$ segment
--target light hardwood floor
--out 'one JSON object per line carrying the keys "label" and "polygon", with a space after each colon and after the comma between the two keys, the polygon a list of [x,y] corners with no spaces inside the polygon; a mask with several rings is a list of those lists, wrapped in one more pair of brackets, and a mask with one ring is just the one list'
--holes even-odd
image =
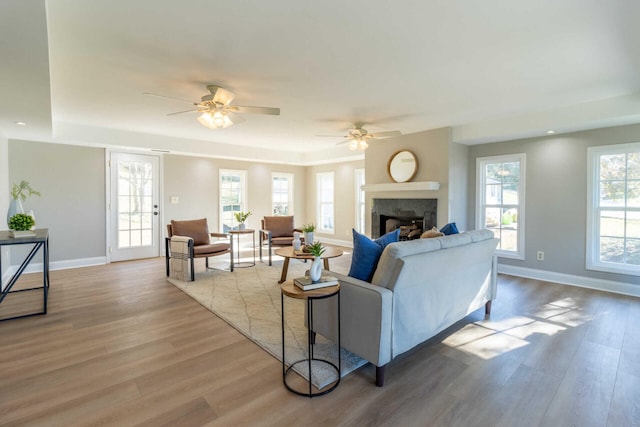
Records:
{"label": "light hardwood floor", "polygon": [[[281,363],[165,280],[164,262],[161,258],[52,272],[49,315],[0,322],[0,425],[73,426],[77,425],[222,426],[248,425],[447,426],[640,426],[640,299],[500,275],[499,294],[489,320],[481,309],[430,341],[396,358],[387,368],[385,387],[374,387],[375,370],[369,364],[344,378],[338,389],[325,396],[311,399],[291,395],[282,385]],[[11,305],[10,297],[0,305],[0,311]]]}

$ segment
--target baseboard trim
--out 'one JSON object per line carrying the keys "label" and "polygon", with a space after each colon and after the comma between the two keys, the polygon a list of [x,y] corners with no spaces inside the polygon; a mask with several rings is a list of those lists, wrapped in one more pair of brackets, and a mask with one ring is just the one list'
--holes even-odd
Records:
{"label": "baseboard trim", "polygon": [[[50,261],[49,265],[50,271],[60,270],[93,266],[106,264],[106,257],[94,257],[92,258],[88,258],[68,260],[58,261]],[[38,263],[32,262],[27,267],[23,273],[35,273],[43,271],[43,262]],[[11,265],[5,273],[5,279],[7,279],[13,275],[18,269],[19,265]]]}
{"label": "baseboard trim", "polygon": [[640,297],[640,286],[627,283],[567,274],[502,264],[498,264],[498,273],[527,278],[551,282],[564,285],[568,285],[604,291],[626,295]]}
{"label": "baseboard trim", "polygon": [[319,238],[316,240],[322,241],[320,242],[325,243],[333,245],[346,247],[353,248],[353,242],[351,241],[338,240],[338,239],[325,238],[323,237],[324,238]]}

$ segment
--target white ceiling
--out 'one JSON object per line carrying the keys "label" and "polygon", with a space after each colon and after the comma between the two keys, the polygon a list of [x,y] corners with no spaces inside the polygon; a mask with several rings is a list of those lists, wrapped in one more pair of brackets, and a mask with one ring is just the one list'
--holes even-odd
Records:
{"label": "white ceiling", "polygon": [[[454,1],[312,0],[228,1],[199,0],[2,0],[0,6],[0,130],[6,137],[102,145],[127,145],[230,157],[295,160],[309,156],[342,157],[349,151],[334,145],[343,138],[323,138],[316,135],[344,135],[355,121],[366,122],[368,131],[401,130],[404,134],[450,125],[455,142],[471,144],[540,135],[551,129],[561,132],[640,122],[640,26],[636,25],[640,12],[638,0],[460,0]],[[237,94],[234,104],[281,107],[281,116],[244,115],[246,122],[219,131],[201,127],[194,113],[172,116],[165,114],[190,108],[184,103],[141,95],[144,91],[197,102],[206,92],[206,84],[218,84]],[[18,120],[28,121],[28,126],[16,126]]]}

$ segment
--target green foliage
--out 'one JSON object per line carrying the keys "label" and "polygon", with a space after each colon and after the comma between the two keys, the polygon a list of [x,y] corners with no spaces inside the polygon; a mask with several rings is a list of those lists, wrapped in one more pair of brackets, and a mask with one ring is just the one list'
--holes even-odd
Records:
{"label": "green foliage", "polygon": [[23,180],[18,184],[14,184],[12,188],[11,195],[14,200],[21,200],[22,202],[26,201],[27,197],[34,195],[41,196],[40,192],[32,189],[28,181]]}
{"label": "green foliage", "polygon": [[35,224],[34,218],[27,214],[19,213],[12,216],[9,220],[8,225],[10,229],[18,231],[23,231],[30,230]]}
{"label": "green foliage", "polygon": [[239,211],[241,212],[238,212],[234,213],[236,220],[240,223],[244,223],[246,220],[252,213],[251,211],[245,212]]}
{"label": "green foliage", "polygon": [[308,253],[309,253],[315,257],[320,257],[325,251],[326,250],[322,245],[320,241],[317,241],[312,244],[307,246],[307,249]]}
{"label": "green foliage", "polygon": [[316,227],[315,228],[315,224],[311,223],[310,224],[306,224],[301,227],[302,231],[306,233],[307,232],[314,232]]}

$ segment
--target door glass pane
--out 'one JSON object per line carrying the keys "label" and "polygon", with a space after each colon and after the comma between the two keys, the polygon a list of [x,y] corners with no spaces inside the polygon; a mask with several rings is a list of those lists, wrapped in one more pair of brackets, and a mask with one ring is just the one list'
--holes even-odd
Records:
{"label": "door glass pane", "polygon": [[[152,165],[146,162],[124,161],[118,161],[118,185],[119,193],[117,210],[119,219],[118,224],[119,248],[147,246],[152,245],[151,220],[149,216],[153,215],[152,208],[152,187],[153,173]],[[143,239],[142,232],[143,228],[148,231]]]}

